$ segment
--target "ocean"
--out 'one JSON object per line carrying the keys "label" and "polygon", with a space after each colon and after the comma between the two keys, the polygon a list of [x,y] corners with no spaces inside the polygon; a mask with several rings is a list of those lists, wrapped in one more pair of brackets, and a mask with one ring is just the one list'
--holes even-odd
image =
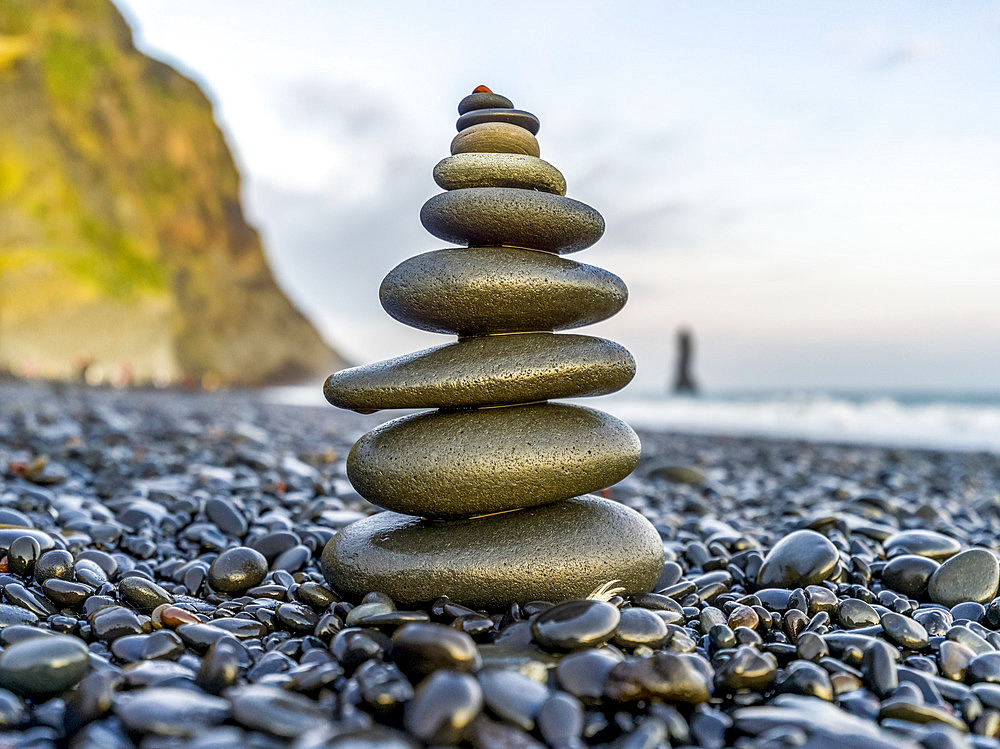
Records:
{"label": "ocean", "polygon": [[[679,397],[625,392],[594,399],[577,399],[573,402],[606,410],[637,428],[705,434],[793,438],[813,441],[1000,453],[1000,391],[989,393],[959,392],[776,390],[708,393],[697,397]],[[270,388],[268,400],[295,405],[325,405],[320,387]],[[388,420],[395,412],[384,412]]]}

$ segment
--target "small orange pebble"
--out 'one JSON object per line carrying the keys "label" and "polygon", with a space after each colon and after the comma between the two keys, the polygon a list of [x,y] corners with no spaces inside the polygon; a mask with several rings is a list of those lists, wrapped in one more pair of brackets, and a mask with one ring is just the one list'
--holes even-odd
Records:
{"label": "small orange pebble", "polygon": [[0,572],[4,573],[8,572],[8,558],[5,554],[0,561]]}
{"label": "small orange pebble", "polygon": [[604,488],[597,493],[602,497],[608,499],[612,499],[612,492],[610,488]]}
{"label": "small orange pebble", "polygon": [[176,627],[185,624],[201,623],[202,620],[195,614],[184,609],[174,606],[169,606],[159,612],[160,619],[165,626]]}
{"label": "small orange pebble", "polygon": [[491,89],[484,85],[478,85],[473,91],[473,93],[493,93]]}

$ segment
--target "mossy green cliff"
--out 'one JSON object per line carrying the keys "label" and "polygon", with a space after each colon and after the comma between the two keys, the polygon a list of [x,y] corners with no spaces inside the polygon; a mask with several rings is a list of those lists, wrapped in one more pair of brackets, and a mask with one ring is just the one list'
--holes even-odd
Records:
{"label": "mossy green cliff", "polygon": [[135,50],[130,29],[109,0],[4,0],[0,5],[0,369],[59,378],[75,376],[84,360],[92,362],[91,375],[122,373],[138,382],[194,380],[256,384],[301,379],[345,365],[276,286],[256,231],[246,223],[241,206],[239,175],[208,100],[196,84],[167,65]]}

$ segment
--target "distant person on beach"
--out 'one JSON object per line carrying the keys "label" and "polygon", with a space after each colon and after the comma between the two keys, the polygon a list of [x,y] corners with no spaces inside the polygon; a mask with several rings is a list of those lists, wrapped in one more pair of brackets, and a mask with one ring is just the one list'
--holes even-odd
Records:
{"label": "distant person on beach", "polygon": [[693,334],[688,327],[680,327],[677,333],[677,342],[678,352],[676,374],[673,388],[674,394],[697,395],[698,389],[692,376],[693,342]]}

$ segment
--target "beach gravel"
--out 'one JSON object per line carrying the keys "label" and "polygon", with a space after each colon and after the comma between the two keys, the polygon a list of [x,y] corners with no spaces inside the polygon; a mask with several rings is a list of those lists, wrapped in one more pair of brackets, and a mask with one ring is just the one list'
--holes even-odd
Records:
{"label": "beach gravel", "polygon": [[645,516],[655,529],[666,560],[651,577],[654,592],[620,596],[610,578],[593,600],[527,600],[495,608],[459,604],[428,589],[418,596],[332,587],[321,572],[321,551],[349,524],[380,513],[350,486],[346,461],[352,442],[380,422],[376,417],[271,403],[260,393],[125,392],[11,382],[0,390],[0,747],[164,747],[503,746],[866,747],[1000,749],[1000,458],[991,455],[645,432],[639,469],[602,494]]}

